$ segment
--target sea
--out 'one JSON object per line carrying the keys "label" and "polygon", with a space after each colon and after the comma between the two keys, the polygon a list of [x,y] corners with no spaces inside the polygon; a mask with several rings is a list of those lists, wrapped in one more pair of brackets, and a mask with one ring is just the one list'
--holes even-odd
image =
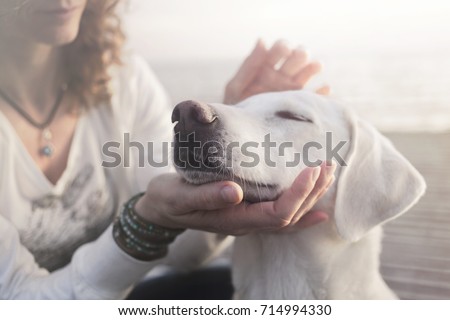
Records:
{"label": "sea", "polygon": [[[341,58],[328,58],[329,64],[324,63],[323,74],[312,80],[306,89],[313,90],[323,84],[329,84],[332,89],[331,98],[353,109],[361,116],[383,131],[393,131],[436,132],[450,130],[450,59],[443,57],[435,57],[431,58],[419,56],[399,57],[366,57],[356,56]],[[182,63],[172,62],[150,62],[152,67],[167,90],[174,104],[187,99],[195,99],[208,102],[221,102],[223,98],[223,90],[226,83],[235,73],[241,62],[236,60],[213,60],[209,61],[186,61]]]}
{"label": "sea", "polygon": [[312,90],[322,84],[329,84],[332,89],[331,98],[349,107],[383,131],[437,132],[450,130],[450,6],[450,2],[429,0],[425,6],[422,1],[344,1],[324,0],[317,2],[301,0],[296,1],[252,0],[243,1],[177,0],[158,1],[154,0],[131,0],[131,5],[126,9],[125,24],[129,39],[129,49],[140,54],[146,58],[168,92],[174,104],[187,99],[196,99],[209,102],[222,102],[224,86],[233,75],[258,38],[262,38],[269,45],[278,38],[284,38],[295,47],[299,43],[308,48],[312,58],[324,64],[323,72],[309,83],[306,89]]}

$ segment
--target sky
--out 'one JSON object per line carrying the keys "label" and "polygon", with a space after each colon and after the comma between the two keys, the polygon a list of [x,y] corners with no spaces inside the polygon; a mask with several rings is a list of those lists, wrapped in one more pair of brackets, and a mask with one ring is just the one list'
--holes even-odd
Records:
{"label": "sky", "polygon": [[249,51],[259,37],[269,44],[277,39],[285,39],[293,46],[302,45],[318,53],[324,52],[336,54],[345,54],[349,52],[374,53],[396,53],[400,52],[450,54],[450,1],[442,0],[371,0],[225,0],[129,0],[125,22],[130,39],[130,45],[136,50],[153,60],[184,60],[241,57]]}

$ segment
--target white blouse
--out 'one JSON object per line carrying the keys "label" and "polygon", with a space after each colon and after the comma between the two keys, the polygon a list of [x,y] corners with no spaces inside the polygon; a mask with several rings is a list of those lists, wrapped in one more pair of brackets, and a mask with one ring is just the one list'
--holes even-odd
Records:
{"label": "white blouse", "polygon": [[[166,166],[158,168],[152,167],[145,160],[145,167],[138,168],[138,149],[131,147],[130,166],[124,167],[124,134],[129,132],[131,141],[140,142],[147,148],[149,142],[153,142],[153,157],[155,161],[164,157],[161,151],[162,143],[171,141],[170,104],[163,89],[144,60],[132,56],[124,66],[113,69],[111,86],[113,97],[111,105],[105,105],[86,112],[79,119],[72,143],[67,166],[59,181],[53,186],[36,165],[7,119],[0,112],[0,299],[88,299],[123,298],[134,282],[138,281],[156,263],[136,261],[119,249],[112,238],[111,223],[120,210],[121,204],[134,194],[144,190],[151,178],[170,169]],[[104,168],[102,161],[110,163],[115,159],[103,153],[102,147],[110,140],[120,144],[120,148],[109,148],[122,157],[122,163],[114,168]],[[148,150],[144,150],[146,160]]]}

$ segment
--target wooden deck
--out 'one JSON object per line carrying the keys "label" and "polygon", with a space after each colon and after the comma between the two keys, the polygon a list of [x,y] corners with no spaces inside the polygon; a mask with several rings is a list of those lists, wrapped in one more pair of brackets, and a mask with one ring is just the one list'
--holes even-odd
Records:
{"label": "wooden deck", "polygon": [[450,299],[450,132],[437,134],[425,133],[386,133],[399,150],[407,157],[424,176],[428,186],[426,194],[419,203],[403,216],[386,225],[381,262],[381,271],[389,286],[403,299]]}

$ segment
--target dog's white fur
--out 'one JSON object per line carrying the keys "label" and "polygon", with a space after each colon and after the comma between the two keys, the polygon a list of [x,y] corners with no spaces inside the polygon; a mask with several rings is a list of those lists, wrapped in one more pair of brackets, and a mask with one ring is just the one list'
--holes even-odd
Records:
{"label": "dog's white fur", "polygon": [[[294,158],[293,152],[301,152],[305,143],[312,141],[320,143],[324,149],[310,149],[309,160],[326,159],[326,132],[332,132],[333,146],[342,141],[348,141],[339,153],[344,159],[348,166],[338,166],[335,174],[336,182],[313,208],[331,213],[329,221],[294,233],[252,234],[236,238],[233,251],[233,281],[238,299],[386,299],[397,298],[387,286],[379,273],[379,257],[382,233],[380,225],[402,214],[415,204],[425,191],[425,181],[414,168],[390,143],[370,125],[330,99],[303,91],[260,94],[248,99],[233,107],[217,104],[212,105],[213,110],[222,123],[223,129],[219,136],[223,143],[252,141],[261,143],[267,133],[271,133],[271,140],[276,142],[278,147],[282,142],[291,141],[294,148],[286,149],[285,156],[279,156],[276,148],[272,149],[271,159],[277,163],[273,168],[262,161],[257,167],[249,168],[240,166],[241,161],[250,160],[237,149],[233,150],[233,173],[237,176],[236,181],[244,187],[244,194],[250,198],[260,196],[265,199],[272,199],[290,186],[299,172],[305,168],[304,163],[294,167],[285,167],[286,160]],[[212,181],[218,178],[209,173],[205,174],[180,171],[187,180],[195,183]],[[311,122],[280,118],[276,115],[277,111],[288,112],[297,118],[308,118]],[[264,159],[264,150],[260,148],[250,149]],[[266,188],[267,183],[273,187]]]}

